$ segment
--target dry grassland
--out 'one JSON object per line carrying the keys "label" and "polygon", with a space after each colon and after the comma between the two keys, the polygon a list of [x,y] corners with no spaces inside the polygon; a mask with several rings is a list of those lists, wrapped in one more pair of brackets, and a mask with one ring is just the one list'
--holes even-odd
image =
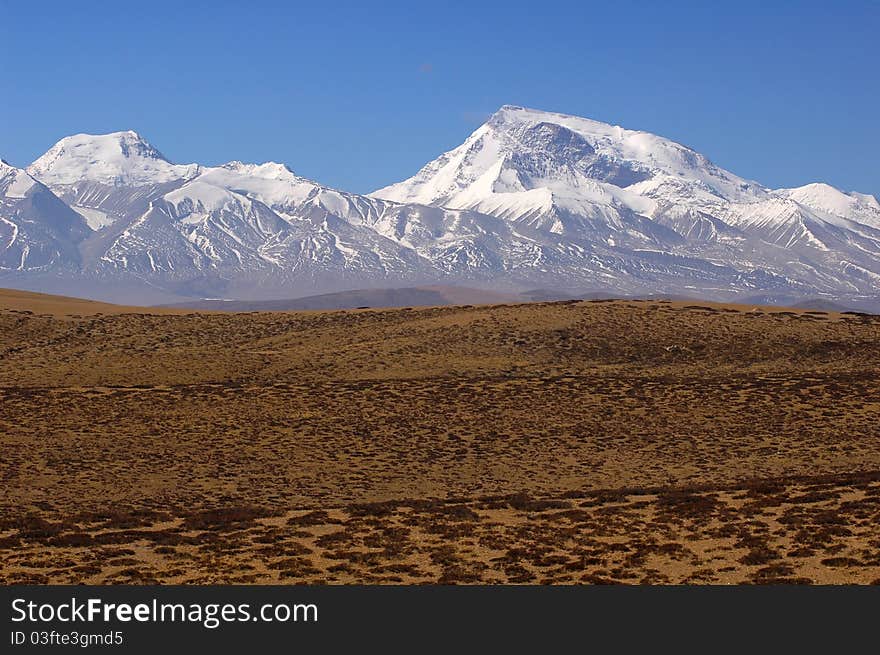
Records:
{"label": "dry grassland", "polygon": [[125,308],[0,291],[0,583],[355,583],[728,583],[761,582],[868,583],[880,580],[880,317],[765,308],[649,301],[597,301],[329,312],[216,314]]}

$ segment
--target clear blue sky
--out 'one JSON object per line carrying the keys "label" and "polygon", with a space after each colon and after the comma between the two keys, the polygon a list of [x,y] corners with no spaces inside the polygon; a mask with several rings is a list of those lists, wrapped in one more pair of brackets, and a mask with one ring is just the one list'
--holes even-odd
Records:
{"label": "clear blue sky", "polygon": [[461,142],[489,114],[503,104],[515,104],[579,115],[653,132],[685,143],[739,174],[772,186],[792,186],[822,179],[847,190],[880,193],[880,1],[854,2],[552,2],[279,2],[217,2],[196,6],[190,2],[31,2],[0,0],[0,50],[3,63],[0,84],[0,157],[24,166],[65,134],[135,129],[176,162],[283,161],[301,174],[347,190],[365,192],[413,174],[424,163]]}

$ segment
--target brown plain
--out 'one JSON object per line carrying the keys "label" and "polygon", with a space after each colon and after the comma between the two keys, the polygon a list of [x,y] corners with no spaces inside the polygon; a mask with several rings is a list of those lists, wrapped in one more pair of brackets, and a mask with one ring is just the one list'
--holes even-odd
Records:
{"label": "brown plain", "polygon": [[591,301],[324,312],[218,314],[122,307],[2,290],[0,309],[0,583],[733,583],[756,582],[871,583],[880,580],[880,317],[761,307],[654,301]]}

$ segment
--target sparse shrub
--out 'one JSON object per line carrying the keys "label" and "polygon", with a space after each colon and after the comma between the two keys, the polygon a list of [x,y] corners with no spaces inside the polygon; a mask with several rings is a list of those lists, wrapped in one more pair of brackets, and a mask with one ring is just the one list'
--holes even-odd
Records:
{"label": "sparse shrub", "polygon": [[526,492],[521,492],[508,497],[508,504],[511,508],[521,511],[540,512],[552,509],[567,509],[571,508],[571,503],[566,500],[546,500],[532,499],[530,495]]}
{"label": "sparse shrub", "polygon": [[372,516],[377,517],[388,516],[394,513],[398,508],[398,503],[391,501],[378,502],[354,504],[347,508],[352,516]]}
{"label": "sparse shrub", "polygon": [[748,565],[756,565],[765,564],[780,558],[779,553],[765,546],[757,546],[752,548],[749,552],[739,560],[740,563]]}
{"label": "sparse shrub", "polygon": [[856,559],[849,557],[833,557],[821,560],[821,563],[826,566],[833,567],[858,567],[863,566],[862,562]]}
{"label": "sparse shrub", "polygon": [[191,514],[184,519],[184,527],[191,530],[206,530],[221,531],[238,529],[253,525],[256,519],[264,518],[271,515],[269,511],[261,508],[250,506],[242,506],[207,510]]}
{"label": "sparse shrub", "polygon": [[83,547],[92,545],[95,542],[91,535],[81,532],[74,532],[55,536],[47,540],[47,544],[51,546],[62,547]]}
{"label": "sparse shrub", "polygon": [[328,524],[340,524],[343,522],[338,519],[331,519],[326,511],[322,510],[316,510],[300,516],[290,518],[287,522],[288,525],[295,526],[301,526],[305,527]]}
{"label": "sparse shrub", "polygon": [[703,517],[714,512],[719,504],[714,496],[703,494],[696,494],[685,491],[672,490],[660,494],[657,501],[659,507],[679,516],[690,517]]}

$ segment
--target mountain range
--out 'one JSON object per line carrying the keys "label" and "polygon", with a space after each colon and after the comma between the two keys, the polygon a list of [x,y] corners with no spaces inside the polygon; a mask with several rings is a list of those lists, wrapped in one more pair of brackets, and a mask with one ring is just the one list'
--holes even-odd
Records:
{"label": "mountain range", "polygon": [[792,189],[771,189],[718,167],[700,153],[665,138],[583,118],[505,105],[457,147],[427,164],[411,178],[364,196],[337,190],[299,176],[282,163],[173,164],[136,132],[67,136],[24,170],[0,162],[0,285],[132,304],[178,302],[196,298],[270,300],[353,289],[456,285],[513,293],[538,288],[569,294],[680,295],[720,300],[760,298],[769,302],[816,298],[869,308],[880,307],[880,204],[875,197],[816,183]]}

